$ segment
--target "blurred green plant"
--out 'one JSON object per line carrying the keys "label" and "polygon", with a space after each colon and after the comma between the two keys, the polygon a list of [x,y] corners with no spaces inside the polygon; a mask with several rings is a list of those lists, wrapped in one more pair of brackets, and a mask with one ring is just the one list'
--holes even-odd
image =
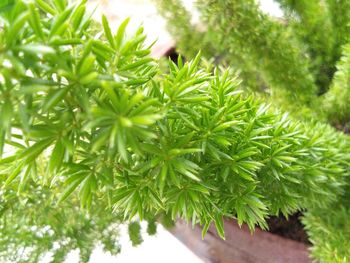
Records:
{"label": "blurred green plant", "polygon": [[141,227],[139,223],[140,222],[135,221],[133,222],[131,222],[128,227],[128,231],[130,238],[131,241],[133,246],[137,246],[141,244],[143,241],[141,234]]}
{"label": "blurred green plant", "polygon": [[[342,55],[342,46],[348,43],[350,15],[348,1],[322,1],[316,0],[308,1],[277,0],[284,12],[284,16],[280,18],[273,17],[261,11],[257,2],[253,0],[244,1],[240,0],[197,0],[195,5],[200,15],[199,25],[195,25],[190,21],[191,13],[183,5],[182,0],[155,0],[161,14],[168,20],[168,27],[177,42],[178,51],[190,59],[197,50],[202,50],[204,55],[209,59],[215,56],[215,61],[222,64],[229,65],[241,72],[240,76],[245,84],[251,91],[260,94],[275,105],[289,111],[295,116],[303,119],[313,118],[322,121],[336,122],[340,126],[345,126],[343,118],[325,113],[324,108],[330,101],[326,99],[328,91],[333,84],[333,78],[339,61]],[[341,97],[337,99],[343,101],[339,104],[349,104],[347,97]],[[338,102],[333,101],[331,107],[337,108]],[[342,86],[342,90],[347,90],[347,86]]]}
{"label": "blurred green plant", "polygon": [[331,208],[326,210],[321,210],[313,209],[305,214],[302,220],[309,236],[309,240],[314,244],[311,248],[311,255],[323,263],[330,262],[347,262],[350,257],[350,238],[349,240],[350,232],[348,221],[350,212],[348,206],[344,205],[350,199],[346,199],[334,204],[333,204]]}
{"label": "blurred green plant", "polygon": [[[137,219],[150,221],[148,232],[152,235],[155,230],[154,221],[161,216],[169,223],[179,217],[203,225],[203,236],[213,222],[220,236],[224,238],[223,217],[237,218],[239,224],[246,223],[253,230],[256,224],[266,228],[266,217],[280,213],[287,215],[299,209],[324,207],[337,200],[348,180],[349,144],[346,136],[325,124],[299,122],[271,109],[258,98],[242,94],[239,79],[229,70],[202,68],[200,54],[185,64],[180,57],[176,64],[170,60],[165,74],[158,67],[158,63],[149,56],[151,48],[144,45],[145,36],[141,27],[132,36],[126,36],[127,19],[122,23],[116,32],[112,32],[106,18],[102,17],[102,25],[93,22],[85,7],[86,0],[77,5],[70,5],[64,0],[22,2],[17,0],[14,6],[1,16],[0,47],[0,148],[3,153],[0,162],[1,206],[0,228],[9,238],[0,243],[0,255],[4,260],[33,262],[48,252],[54,252],[53,262],[60,262],[70,250],[79,248],[82,262],[87,262],[96,242],[100,241],[108,251],[116,253],[120,250],[114,231],[116,224],[130,221],[129,232],[132,241],[136,246],[142,239]],[[16,254],[24,248],[28,249],[31,256]]]}
{"label": "blurred green plant", "polygon": [[37,263],[45,256],[51,258],[51,262],[63,262],[67,254],[75,250],[79,251],[81,262],[88,262],[93,248],[98,244],[102,245],[103,249],[113,255],[119,254],[120,246],[118,242],[119,231],[117,226],[124,220],[121,215],[112,214],[110,210],[106,209],[106,204],[100,201],[95,201],[90,212],[79,210],[79,200],[76,198],[71,198],[59,206],[55,206],[55,198],[52,193],[52,189],[32,183],[27,183],[25,190],[20,196],[16,189],[12,187],[2,190],[0,200],[0,231],[1,235],[0,244],[0,262],[30,262]]}

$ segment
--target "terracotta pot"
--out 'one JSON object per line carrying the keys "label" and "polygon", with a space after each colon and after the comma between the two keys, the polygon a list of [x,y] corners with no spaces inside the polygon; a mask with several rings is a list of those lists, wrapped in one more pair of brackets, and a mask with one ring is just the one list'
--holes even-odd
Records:
{"label": "terracotta pot", "polygon": [[225,230],[226,240],[222,240],[217,234],[214,226],[211,226],[203,241],[201,237],[201,229],[198,225],[194,229],[182,221],[177,222],[175,227],[169,231],[188,247],[206,263],[311,263],[312,261],[308,256],[308,246],[302,243],[281,237],[259,229],[256,229],[253,235],[244,224],[241,229],[233,219],[225,222]]}

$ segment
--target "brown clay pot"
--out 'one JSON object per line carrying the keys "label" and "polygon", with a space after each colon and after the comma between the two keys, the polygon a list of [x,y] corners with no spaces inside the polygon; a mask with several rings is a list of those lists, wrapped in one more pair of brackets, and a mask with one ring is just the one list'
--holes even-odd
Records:
{"label": "brown clay pot", "polygon": [[312,261],[308,255],[308,246],[303,243],[298,242],[258,229],[253,233],[249,231],[248,227],[244,225],[240,228],[235,220],[225,220],[225,232],[226,240],[222,240],[217,234],[214,226],[210,227],[208,232],[204,239],[201,238],[201,229],[198,225],[194,229],[182,221],[178,221],[174,227],[169,231],[181,241],[206,263],[311,263]]}

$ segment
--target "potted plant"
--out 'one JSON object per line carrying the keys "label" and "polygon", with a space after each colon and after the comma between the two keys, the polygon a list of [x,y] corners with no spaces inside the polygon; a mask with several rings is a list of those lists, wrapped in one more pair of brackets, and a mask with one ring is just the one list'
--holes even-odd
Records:
{"label": "potted plant", "polygon": [[192,60],[184,63],[180,57],[176,63],[170,62],[166,70],[160,69],[156,60],[149,57],[150,49],[143,44],[145,36],[141,27],[132,37],[124,35],[128,21],[124,21],[116,32],[112,32],[106,18],[102,17],[101,25],[93,21],[85,10],[86,0],[73,5],[64,0],[27,2],[16,0],[1,10],[0,53],[0,141],[2,156],[0,160],[1,181],[0,214],[1,243],[0,260],[37,262],[45,253],[52,252],[54,262],[61,262],[70,250],[79,249],[82,262],[87,262],[96,243],[101,242],[106,250],[116,254],[119,250],[116,227],[121,222],[131,222],[129,229],[131,239],[135,245],[140,242],[139,228],[135,220],[149,220],[149,233],[154,233],[155,221],[160,218],[174,220],[178,218],[201,225],[203,237],[213,223],[219,236],[224,239],[224,218],[236,218],[239,225],[246,223],[252,231],[256,225],[267,228],[266,218],[279,212],[287,215],[302,207],[320,211],[336,203],[347,184],[348,152],[348,137],[327,124],[298,121],[266,105],[263,100],[244,93],[239,80],[233,72],[201,63],[200,53]]}
{"label": "potted plant", "polygon": [[[277,107],[289,111],[294,119],[323,123],[327,123],[347,134],[349,123],[349,60],[350,53],[348,41],[349,33],[349,1],[300,1],[276,0],[283,12],[283,17],[272,17],[262,11],[256,1],[231,0],[227,1],[213,0],[197,0],[195,6],[199,15],[199,25],[193,24],[191,11],[186,9],[181,1],[155,0],[161,14],[167,19],[169,29],[177,43],[177,51],[190,59],[200,48],[207,59],[215,58],[214,62],[230,66],[239,72],[247,93],[252,93]],[[309,207],[302,220],[313,244],[311,250],[312,256],[323,262],[347,262],[350,255],[349,245],[350,237],[348,227],[346,222],[349,214],[348,198],[348,182],[346,182],[342,192],[330,206],[323,209]],[[347,158],[345,154],[338,159]],[[346,167],[344,174],[349,173]]]}

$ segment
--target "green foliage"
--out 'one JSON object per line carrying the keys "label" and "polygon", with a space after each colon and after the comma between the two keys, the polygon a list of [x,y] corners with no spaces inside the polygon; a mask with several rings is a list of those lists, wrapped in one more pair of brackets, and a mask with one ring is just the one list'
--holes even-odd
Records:
{"label": "green foliage", "polygon": [[[276,0],[280,5],[284,13],[282,18],[272,17],[262,12],[256,1],[250,0],[197,0],[196,5],[200,15],[201,31],[194,25],[190,28],[184,25],[178,12],[173,12],[169,7],[169,0],[165,0],[158,6],[161,14],[167,13],[168,26],[175,37],[179,52],[189,58],[195,50],[202,49],[206,58],[215,57],[215,62],[231,66],[240,72],[244,85],[249,87],[244,90],[252,92],[275,105],[291,112],[294,117],[312,122],[304,127],[303,134],[320,141],[325,159],[312,168],[318,170],[328,166],[344,175],[348,173],[349,169],[346,164],[348,162],[347,145],[349,140],[348,135],[336,135],[334,131],[314,123],[328,123],[345,132],[349,131],[349,72],[350,1],[290,0]],[[349,197],[343,197],[344,190],[334,192],[333,200],[323,208],[309,206],[304,222],[314,245],[312,256],[323,262],[349,262],[349,231],[346,224],[349,207]],[[299,166],[302,170],[301,186],[308,180],[306,174],[321,176],[318,171],[309,171],[306,164]],[[194,36],[200,32],[203,39],[194,46],[187,40],[191,30]],[[299,196],[306,196],[310,201],[322,196],[323,185],[312,198],[306,191],[298,193]],[[333,153],[342,165],[329,166],[328,160],[332,159]],[[348,190],[349,180],[342,181],[335,178],[333,184],[343,184]],[[267,199],[276,201],[275,197],[287,198],[282,191],[278,194],[271,196]],[[283,181],[279,189],[284,189],[288,183]],[[318,130],[315,134],[311,133],[310,126]],[[285,207],[281,212],[288,213],[292,211]],[[295,209],[301,202],[295,200]],[[178,34],[179,30],[190,32]],[[293,157],[297,156],[297,151],[293,151]],[[272,204],[272,211],[278,210]],[[326,129],[318,135],[320,129]],[[285,170],[281,174],[289,174]],[[289,199],[291,206],[293,197]],[[289,169],[294,165],[288,164]],[[297,141],[301,139],[293,136]],[[263,179],[258,182],[264,184]],[[179,2],[179,8],[183,8]]]}
{"label": "green foliage", "polygon": [[335,40],[334,43],[336,52],[335,54],[338,59],[341,54],[341,48],[343,45],[348,43],[349,39],[350,30],[349,26],[350,16],[350,5],[349,1],[345,0],[340,0],[336,1],[330,0],[325,0],[329,10],[329,15],[333,25],[332,29]]}
{"label": "green foliage", "polygon": [[79,211],[79,200],[73,198],[58,207],[54,205],[55,199],[51,189],[28,182],[24,188],[21,195],[18,194],[15,188],[11,187],[1,192],[0,203],[0,230],[1,234],[0,247],[0,262],[31,262],[36,263],[45,255],[52,255],[51,262],[63,262],[67,254],[76,249],[80,251],[81,262],[87,262],[93,249],[97,243],[101,242],[106,250],[114,254],[119,253],[118,238],[118,230],[117,226],[121,221],[123,217],[117,215],[113,215],[110,210],[105,209],[106,204],[99,202],[95,202],[90,212],[83,211]]}
{"label": "green foliage", "polygon": [[128,226],[128,230],[129,236],[133,246],[135,246],[140,245],[143,241],[141,234],[141,227],[139,223],[140,222],[133,221],[135,222],[131,222]]}
{"label": "green foliage", "polygon": [[329,92],[324,95],[324,103],[325,107],[324,110],[328,117],[329,121],[337,125],[341,125],[349,122],[350,114],[350,103],[349,99],[350,93],[350,44],[343,46],[343,56],[339,61],[337,65],[337,71],[335,74],[333,82]]}
{"label": "green foliage", "polygon": [[326,92],[331,82],[335,69],[336,60],[339,58],[338,51],[339,46],[335,45],[336,37],[330,14],[331,12],[328,7],[318,0],[302,0],[298,1],[290,0],[278,0],[277,2],[281,4],[282,9],[286,11],[286,21],[297,37],[299,41],[305,44],[310,58],[310,70],[315,77],[315,82],[319,88],[318,92],[322,93]]}
{"label": "green foliage", "polygon": [[202,50],[202,54],[209,60],[214,60],[214,62],[226,65],[238,70],[235,64],[236,63],[243,66],[239,67],[240,75],[244,82],[248,84],[243,88],[260,89],[259,84],[260,86],[262,80],[259,73],[257,72],[256,65],[252,65],[249,60],[244,54],[235,49],[227,49],[227,46],[221,44],[223,40],[216,32],[216,29],[211,31],[211,27],[202,25],[196,26],[191,20],[191,14],[183,5],[182,1],[178,0],[155,0],[159,12],[167,19],[167,28],[172,35],[176,42],[176,49],[187,58],[193,58],[197,54],[198,50]]}
{"label": "green foliage", "polygon": [[[233,0],[231,1],[200,1],[201,6],[206,6],[203,9],[203,15],[209,27],[217,32],[221,35],[220,42],[226,46],[239,47],[234,52],[248,54],[247,60],[259,61],[257,68],[269,85],[273,88],[272,91],[277,92],[281,89],[288,93],[283,96],[288,96],[290,100],[303,103],[309,105],[312,101],[316,89],[311,75],[308,71],[309,60],[303,56],[302,48],[288,32],[284,30],[283,25],[275,21],[260,11],[255,1],[247,1]],[[228,17],[231,19],[222,19],[222,17]],[[278,92],[276,96],[282,96]]]}
{"label": "green foliage", "polygon": [[[256,2],[252,0],[247,1],[237,0],[224,1],[218,0],[196,0],[196,6],[200,14],[200,28],[193,25],[190,29],[180,18],[181,14],[171,10],[169,0],[157,2],[161,14],[166,14],[170,31],[175,37],[180,53],[191,57],[194,51],[202,49],[204,55],[210,58],[214,56],[216,62],[227,64],[239,70],[243,83],[253,91],[260,93],[274,104],[279,106],[291,112],[299,118],[307,119],[312,118],[325,121],[323,101],[317,97],[326,92],[332,84],[337,62],[340,58],[342,46],[348,42],[350,16],[349,14],[348,1],[321,1],[315,0],[307,1],[277,0],[284,11],[284,18],[274,18],[262,12]],[[192,37],[200,33],[202,41],[197,41],[195,46],[189,40],[192,31]],[[334,101],[331,107],[337,107],[338,102]],[[177,9],[184,8],[179,1]]]}
{"label": "green foliage", "polygon": [[155,235],[157,231],[157,225],[154,219],[150,219],[152,220],[148,220],[147,231],[148,234],[151,235]]}
{"label": "green foliage", "polygon": [[[155,218],[162,215],[172,222],[179,217],[202,225],[205,233],[211,223],[215,224],[219,235],[224,238],[223,217],[236,218],[240,224],[247,223],[252,230],[256,224],[266,228],[265,217],[280,213],[287,214],[302,208],[316,209],[330,205],[342,192],[347,180],[349,159],[347,137],[325,124],[301,123],[271,109],[259,99],[242,94],[240,82],[230,70],[202,68],[200,55],[185,63],[180,58],[177,63],[169,61],[166,73],[161,72],[156,61],[149,57],[150,49],[144,46],[145,36],[141,27],[129,38],[125,33],[128,20],[124,21],[116,32],[112,32],[104,16],[101,25],[92,22],[85,10],[85,1],[78,5],[69,5],[63,0],[45,2],[41,0],[29,3],[19,1],[1,20],[3,29],[0,33],[0,95],[1,127],[0,147],[6,151],[0,161],[0,182],[3,193],[0,205],[6,208],[1,215],[1,229],[9,237],[1,244],[2,258],[20,261],[16,252],[23,247],[32,248],[36,259],[48,251],[54,251],[54,261],[60,262],[70,250],[79,248],[82,262],[87,262],[96,241],[100,240],[105,249],[115,254],[120,250],[114,231],[117,223],[133,221],[129,225],[130,238],[135,246],[141,242],[140,227],[137,219],[150,221],[149,233],[153,235]],[[31,228],[44,229],[48,226],[53,229],[55,234],[36,237]],[[286,61],[298,65],[298,52],[291,49]],[[272,60],[262,64],[264,70],[276,68]],[[289,48],[290,43],[281,35],[281,49]],[[32,209],[27,210],[28,197],[33,200]],[[305,68],[302,63],[298,71],[293,72],[299,76]],[[254,14],[256,6],[252,4],[248,6]],[[53,248],[56,241],[60,243],[60,249]],[[57,221],[51,214],[64,217]],[[19,226],[23,235],[16,235],[17,231]],[[289,78],[292,72],[279,78]],[[264,48],[272,48],[268,42]],[[253,41],[248,48],[254,49]],[[273,28],[282,28],[276,24]]]}
{"label": "green foliage", "polygon": [[[281,100],[281,97],[290,102],[293,101],[292,105],[281,104],[288,109],[292,109],[293,105],[298,104],[294,107],[299,107],[305,105],[311,106],[316,94],[316,87],[313,80],[313,77],[308,70],[309,64],[309,60],[303,53],[303,47],[298,43],[296,38],[289,33],[280,22],[272,19],[260,11],[255,1],[245,1],[235,0],[233,1],[198,1],[199,10],[201,11],[202,21],[207,27],[206,35],[213,43],[212,45],[216,48],[217,54],[222,54],[223,60],[243,71],[242,77],[250,85],[254,82],[255,89],[264,90],[264,82],[270,87],[274,100]],[[179,41],[180,52],[184,49],[191,50],[195,50],[199,47],[192,47],[189,43],[187,46],[187,39],[183,38]],[[168,10],[168,4],[164,4],[159,8]],[[206,52],[206,44],[203,44],[202,49]],[[181,35],[176,32],[177,37]],[[178,28],[183,28],[180,24]]]}
{"label": "green foliage", "polygon": [[0,13],[3,13],[10,9],[14,4],[14,0],[3,0],[0,4]]}
{"label": "green foliage", "polygon": [[350,248],[350,230],[348,222],[350,212],[348,207],[340,203],[334,205],[327,210],[313,210],[305,215],[303,219],[303,222],[309,235],[310,240],[314,245],[311,250],[312,256],[320,262],[330,262],[345,263],[349,261],[350,255],[349,246]]}

